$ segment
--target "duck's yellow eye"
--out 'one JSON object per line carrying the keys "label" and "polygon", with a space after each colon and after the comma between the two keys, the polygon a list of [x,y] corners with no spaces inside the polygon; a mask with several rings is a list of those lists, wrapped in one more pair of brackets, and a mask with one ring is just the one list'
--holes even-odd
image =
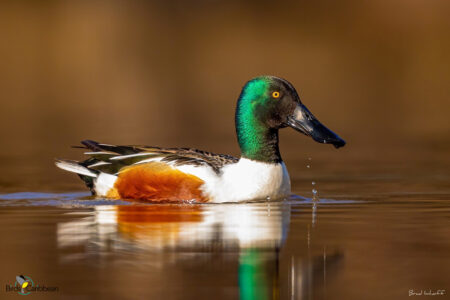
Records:
{"label": "duck's yellow eye", "polygon": [[272,93],[272,97],[275,98],[279,98],[280,97],[280,93],[276,91]]}

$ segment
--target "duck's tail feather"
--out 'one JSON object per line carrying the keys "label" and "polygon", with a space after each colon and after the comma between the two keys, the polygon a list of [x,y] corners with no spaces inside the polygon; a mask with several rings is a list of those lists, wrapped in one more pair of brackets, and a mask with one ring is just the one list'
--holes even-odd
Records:
{"label": "duck's tail feather", "polygon": [[57,159],[55,163],[57,167],[67,171],[94,178],[98,176],[98,173],[95,172],[82,165],[80,162],[69,160]]}
{"label": "duck's tail feather", "polygon": [[75,173],[83,180],[87,187],[91,190],[92,194],[95,194],[94,185],[94,179],[98,177],[99,172],[94,170],[91,170],[82,165],[82,162],[74,161],[72,160],[56,159],[55,163],[57,167],[67,171]]}
{"label": "duck's tail feather", "polygon": [[103,149],[98,142],[91,140],[85,140],[81,141],[81,144],[85,146],[85,148],[95,151],[102,151]]}

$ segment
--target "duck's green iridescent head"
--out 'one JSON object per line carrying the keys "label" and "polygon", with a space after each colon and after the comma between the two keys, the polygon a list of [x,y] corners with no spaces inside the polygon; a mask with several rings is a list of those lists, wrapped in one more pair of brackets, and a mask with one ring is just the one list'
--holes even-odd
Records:
{"label": "duck's green iridescent head", "polygon": [[334,133],[321,124],[309,111],[301,102],[299,97],[294,87],[287,80],[272,76],[261,76],[248,81],[242,90],[238,100],[235,119],[237,135],[242,154],[242,156],[253,160],[268,162],[280,162],[281,158],[278,147],[278,129],[289,126],[311,137],[317,142],[333,144],[337,148],[345,145],[345,142]]}

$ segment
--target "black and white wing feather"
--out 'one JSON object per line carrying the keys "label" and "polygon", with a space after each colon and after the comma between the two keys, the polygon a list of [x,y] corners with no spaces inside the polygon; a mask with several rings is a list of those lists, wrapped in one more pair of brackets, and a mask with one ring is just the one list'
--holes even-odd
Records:
{"label": "black and white wing feather", "polygon": [[187,165],[193,165],[200,166],[205,165],[210,166],[218,175],[223,166],[238,162],[238,158],[229,155],[217,154],[200,150],[188,148],[165,148],[148,146],[126,145],[118,146],[98,143],[90,140],[86,140],[81,142],[84,147],[79,147],[90,150],[84,153],[90,156],[87,160],[77,163],[81,166],[94,173],[102,172],[110,174],[116,174],[123,168],[131,165],[157,159],[162,162],[172,163],[174,166]]}

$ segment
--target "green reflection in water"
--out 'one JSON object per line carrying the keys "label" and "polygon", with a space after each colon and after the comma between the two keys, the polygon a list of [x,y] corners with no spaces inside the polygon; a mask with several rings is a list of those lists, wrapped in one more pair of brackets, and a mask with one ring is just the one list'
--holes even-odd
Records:
{"label": "green reflection in water", "polygon": [[276,290],[277,282],[275,277],[273,281],[273,291],[271,293],[267,275],[268,275],[265,266],[267,252],[262,252],[256,249],[251,249],[242,251],[239,261],[239,277],[240,299],[244,300],[253,299],[259,299],[263,300],[272,298],[269,296],[273,293],[273,298],[276,299],[277,289]]}

